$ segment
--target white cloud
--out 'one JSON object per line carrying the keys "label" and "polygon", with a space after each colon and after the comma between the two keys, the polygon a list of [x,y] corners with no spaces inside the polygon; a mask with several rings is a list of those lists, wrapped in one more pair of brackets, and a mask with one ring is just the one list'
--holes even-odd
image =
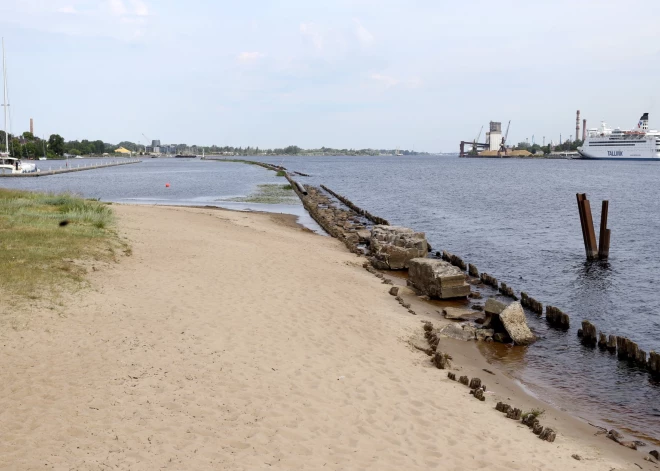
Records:
{"label": "white cloud", "polygon": [[309,37],[313,44],[316,49],[319,50],[323,49],[324,44],[324,40],[323,35],[318,26],[313,23],[300,23],[300,32],[305,36]]}
{"label": "white cloud", "polygon": [[376,81],[382,84],[387,88],[389,88],[398,85],[401,81],[393,77],[381,74],[379,74],[375,73],[371,75],[371,79]]}
{"label": "white cloud", "polygon": [[360,43],[364,46],[368,46],[372,44],[374,40],[373,34],[364,27],[358,19],[354,18],[353,21],[355,25],[355,33]]}
{"label": "white cloud", "polygon": [[241,52],[237,57],[240,62],[247,63],[253,62],[263,57],[265,55],[259,52]]}
{"label": "white cloud", "polygon": [[108,5],[110,9],[111,13],[118,16],[125,15],[127,12],[126,6],[124,5],[123,0],[108,0]]}

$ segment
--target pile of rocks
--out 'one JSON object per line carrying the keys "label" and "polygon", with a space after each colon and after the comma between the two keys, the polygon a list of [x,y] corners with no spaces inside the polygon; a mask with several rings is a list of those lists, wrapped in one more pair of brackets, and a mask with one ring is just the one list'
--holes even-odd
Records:
{"label": "pile of rocks", "polygon": [[536,340],[536,336],[531,331],[527,325],[525,315],[520,302],[515,302],[508,305],[490,297],[486,302],[484,309],[486,317],[483,327],[493,329],[494,331],[493,340],[504,343],[514,342],[517,345],[528,345]]}
{"label": "pile of rocks", "polygon": [[423,294],[431,298],[440,299],[445,299],[465,297],[469,295],[471,291],[470,286],[465,281],[465,275],[459,269],[444,261],[435,259],[423,258],[415,258],[408,261],[408,284]]}
{"label": "pile of rocks", "polygon": [[424,233],[420,232],[415,232],[411,229],[397,226],[375,225],[371,231],[370,246],[371,256],[370,260],[374,267],[381,269],[398,270],[409,268],[409,264],[412,259],[424,257],[428,254],[428,245]]}
{"label": "pile of rocks", "polygon": [[370,233],[359,215],[353,211],[340,208],[318,188],[310,186],[303,187],[307,193],[306,195],[300,190],[297,183],[286,174],[287,178],[300,198],[305,208],[316,222],[327,232],[334,237],[342,241],[354,253],[363,253],[358,246],[361,242],[361,233],[365,232]]}

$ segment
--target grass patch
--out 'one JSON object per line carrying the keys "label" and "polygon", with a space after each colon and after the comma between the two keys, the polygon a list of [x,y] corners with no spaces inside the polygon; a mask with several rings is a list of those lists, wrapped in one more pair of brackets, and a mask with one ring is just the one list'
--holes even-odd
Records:
{"label": "grass patch", "polygon": [[21,298],[34,299],[43,295],[52,295],[62,290],[80,285],[86,272],[85,263],[96,261],[112,261],[118,249],[126,250],[126,244],[121,243],[113,229],[114,217],[110,207],[97,201],[84,199],[68,194],[59,195],[0,189],[0,292]]}
{"label": "grass patch", "polygon": [[301,204],[291,185],[267,184],[262,184],[257,186],[257,191],[254,193],[246,197],[240,197],[231,199],[230,201],[259,203],[270,204]]}
{"label": "grass patch", "polygon": [[284,177],[286,174],[286,172],[281,170],[279,171],[277,171],[276,176],[280,177]]}
{"label": "grass patch", "polygon": [[543,414],[544,414],[545,410],[541,409],[533,409],[531,410],[526,412],[522,414],[523,417],[527,415],[531,414],[536,418],[537,418]]}

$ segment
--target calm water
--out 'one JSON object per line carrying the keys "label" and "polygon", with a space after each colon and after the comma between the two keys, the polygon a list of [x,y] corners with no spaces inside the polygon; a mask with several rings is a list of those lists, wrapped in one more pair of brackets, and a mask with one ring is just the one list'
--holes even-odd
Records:
{"label": "calm water", "polygon": [[[434,249],[455,253],[518,290],[524,290],[543,303],[558,306],[570,315],[573,325],[567,333],[548,329],[545,322],[532,314],[529,325],[543,338],[521,354],[521,349],[485,348],[485,354],[508,369],[538,395],[581,416],[596,417],[617,427],[660,440],[660,385],[651,383],[648,374],[629,367],[607,353],[581,347],[575,335],[581,319],[589,319],[605,332],[628,336],[647,351],[660,349],[660,291],[655,287],[660,270],[660,251],[656,247],[660,232],[660,162],[597,162],[553,160],[460,159],[456,157],[280,157],[259,159],[313,175],[299,180],[307,183],[324,184],[364,208],[395,223],[425,232]],[[239,164],[196,161],[147,159],[141,164],[41,178],[0,180],[0,186],[53,191],[70,191],[111,201],[175,204],[208,204],[229,205],[218,200],[250,194],[257,184],[283,181],[262,168]],[[592,204],[596,226],[600,218],[600,200],[610,200],[609,227],[612,231],[609,263],[586,263],[575,193],[586,192]],[[299,205],[290,211],[301,214]]]}

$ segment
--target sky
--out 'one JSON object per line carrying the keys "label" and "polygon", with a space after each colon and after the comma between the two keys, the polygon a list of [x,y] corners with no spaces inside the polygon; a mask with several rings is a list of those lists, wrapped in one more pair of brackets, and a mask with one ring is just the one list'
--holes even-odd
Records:
{"label": "sky", "polygon": [[451,1],[437,0],[241,0],[0,0],[0,35],[5,38],[12,132],[27,131],[31,116],[35,121],[35,134],[46,137],[55,132],[68,139],[101,139],[107,142],[160,140],[164,143],[273,147],[397,148],[431,152],[457,152],[460,140],[473,140],[490,121],[511,122],[508,142],[558,140],[575,134],[575,113],[579,108],[589,127],[597,127],[602,120],[613,126],[634,127],[643,112],[650,112],[650,127],[660,128],[660,2],[656,0]]}

